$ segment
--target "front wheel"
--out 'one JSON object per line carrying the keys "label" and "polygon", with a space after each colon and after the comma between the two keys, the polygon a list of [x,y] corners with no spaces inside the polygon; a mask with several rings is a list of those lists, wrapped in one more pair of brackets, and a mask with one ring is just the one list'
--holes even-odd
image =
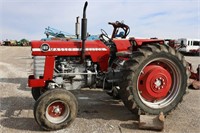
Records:
{"label": "front wheel", "polygon": [[77,115],[78,108],[78,104],[76,99],[74,95],[70,92],[66,90],[58,89],[54,89],[56,90],[50,90],[44,93],[36,102],[34,108],[34,116],[37,123],[45,130],[56,130],[61,129],[67,127],[73,122]]}
{"label": "front wheel", "polygon": [[31,90],[32,97],[33,97],[36,102],[37,100],[45,91],[45,89],[40,87],[33,87]]}
{"label": "front wheel", "polygon": [[[136,52],[131,56],[131,58],[124,63],[124,73],[127,73],[123,77],[124,80],[121,84],[120,88],[124,90],[124,91],[128,97],[128,105],[135,102],[138,109],[141,109],[142,112],[152,114],[158,114],[161,112],[167,114],[177,106],[182,100],[184,94],[185,94],[187,86],[187,77],[188,77],[186,72],[187,70],[186,66],[187,64],[182,55],[170,47],[164,45],[160,45],[154,44],[156,45],[149,45],[142,47]],[[129,110],[136,109],[131,107],[133,106],[128,106]]]}

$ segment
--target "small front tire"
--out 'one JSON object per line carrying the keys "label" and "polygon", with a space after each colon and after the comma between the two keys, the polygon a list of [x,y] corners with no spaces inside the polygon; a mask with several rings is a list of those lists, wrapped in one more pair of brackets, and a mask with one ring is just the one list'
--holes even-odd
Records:
{"label": "small front tire", "polygon": [[33,97],[36,102],[37,100],[44,92],[43,93],[44,89],[39,87],[37,88],[32,88],[31,91],[32,97]]}
{"label": "small front tire", "polygon": [[41,95],[41,96],[36,102],[34,108],[34,115],[36,122],[40,125],[42,129],[47,130],[57,130],[62,129],[67,127],[73,122],[77,115],[78,108],[78,104],[75,96],[70,92],[66,90],[62,89],[57,89],[53,90],[50,90]]}

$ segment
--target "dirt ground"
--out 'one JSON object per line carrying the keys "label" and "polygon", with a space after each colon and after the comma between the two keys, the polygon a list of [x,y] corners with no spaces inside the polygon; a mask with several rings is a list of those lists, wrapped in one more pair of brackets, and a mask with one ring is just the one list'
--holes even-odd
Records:
{"label": "dirt ground", "polygon": [[[0,131],[3,133],[26,133],[33,132],[38,133],[43,132],[34,120],[33,113],[34,100],[32,99],[30,88],[27,87],[27,78],[31,71],[31,62],[30,47],[7,47],[1,46],[0,49]],[[86,89],[73,92],[78,100],[79,104],[79,111],[77,117],[70,127],[62,130],[51,132],[54,133],[132,133],[130,132],[139,133],[157,133],[156,131],[140,130],[138,128],[138,120],[137,116],[131,113],[125,108],[120,100],[114,100],[104,92],[102,90],[94,89],[91,90],[86,88]],[[169,115],[167,117],[165,123],[165,129],[160,133],[196,133],[200,132],[200,91],[188,89],[188,92],[184,98],[183,102]],[[186,60],[192,63],[195,69],[199,63],[200,65],[200,57],[186,57]]]}

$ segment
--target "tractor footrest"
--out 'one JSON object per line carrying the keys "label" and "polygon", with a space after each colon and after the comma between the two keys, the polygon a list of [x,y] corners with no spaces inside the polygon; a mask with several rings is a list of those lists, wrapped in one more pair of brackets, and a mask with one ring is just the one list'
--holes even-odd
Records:
{"label": "tractor footrest", "polygon": [[164,129],[164,123],[165,117],[163,113],[162,112],[158,115],[140,115],[139,122],[139,127],[140,129],[151,130],[156,130],[160,131]]}
{"label": "tractor footrest", "polygon": [[128,58],[132,55],[132,52],[126,51],[119,51],[121,52],[117,52],[116,55],[117,57],[121,57]]}

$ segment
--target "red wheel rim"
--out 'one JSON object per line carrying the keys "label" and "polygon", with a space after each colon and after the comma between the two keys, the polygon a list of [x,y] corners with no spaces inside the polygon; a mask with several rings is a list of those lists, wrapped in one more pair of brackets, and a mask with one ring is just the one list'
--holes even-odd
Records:
{"label": "red wheel rim", "polygon": [[50,103],[46,109],[46,113],[45,114],[47,119],[52,123],[56,123],[56,124],[64,122],[69,116],[70,112],[70,108],[69,108],[68,104],[63,101],[59,100],[55,101],[54,101]]}
{"label": "red wheel rim", "polygon": [[48,114],[52,117],[59,117],[63,115],[65,111],[65,105],[61,102],[55,102],[51,104],[48,108]]}
{"label": "red wheel rim", "polygon": [[165,57],[158,57],[153,60],[149,61],[140,71],[140,73],[137,79],[137,93],[142,103],[143,103],[148,107],[152,108],[157,109],[163,108],[169,106],[177,97],[179,93],[181,85],[181,75],[182,75],[178,66],[176,62],[169,59]]}
{"label": "red wheel rim", "polygon": [[150,64],[144,68],[141,75],[140,75],[139,79],[139,83],[138,87],[142,97],[148,101],[153,101],[162,99],[167,96],[167,94],[169,91],[171,87],[172,83],[172,78],[169,71],[164,68],[164,67],[153,64]]}

